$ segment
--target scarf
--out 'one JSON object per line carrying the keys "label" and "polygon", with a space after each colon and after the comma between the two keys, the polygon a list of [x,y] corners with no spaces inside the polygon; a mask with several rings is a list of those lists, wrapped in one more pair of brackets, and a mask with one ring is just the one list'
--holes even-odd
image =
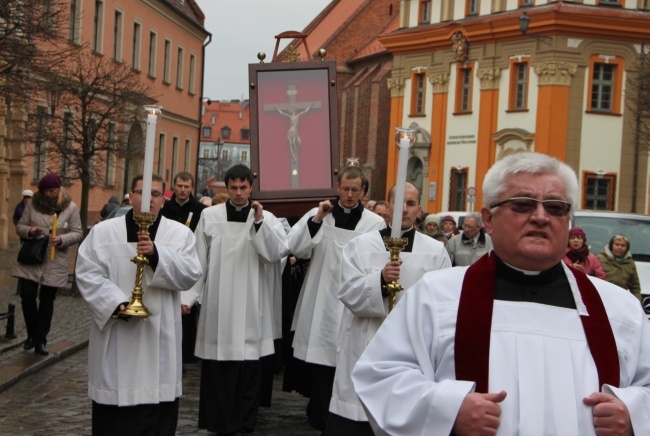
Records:
{"label": "scarf", "polygon": [[567,251],[566,256],[570,259],[572,263],[577,263],[584,264],[587,259],[589,253],[589,249],[587,245],[583,245],[582,249],[575,250],[577,249],[571,249]]}

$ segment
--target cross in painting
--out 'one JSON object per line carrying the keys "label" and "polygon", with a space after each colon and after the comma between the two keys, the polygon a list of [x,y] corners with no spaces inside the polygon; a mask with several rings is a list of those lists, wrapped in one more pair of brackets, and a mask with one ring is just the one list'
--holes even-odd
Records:
{"label": "cross in painting", "polygon": [[312,110],[321,109],[321,102],[296,102],[298,92],[295,84],[288,84],[287,94],[289,103],[265,104],[264,109],[265,112],[276,112],[288,118],[289,124],[289,128],[287,132],[287,138],[291,156],[291,173],[292,187],[299,187],[299,161],[298,150],[301,145],[302,141],[299,134],[299,120],[302,115]]}

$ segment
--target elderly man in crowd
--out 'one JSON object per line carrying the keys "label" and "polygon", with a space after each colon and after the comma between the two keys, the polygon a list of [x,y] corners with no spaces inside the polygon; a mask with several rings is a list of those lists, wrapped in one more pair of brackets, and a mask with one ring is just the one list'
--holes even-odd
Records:
{"label": "elderly man in crowd", "polygon": [[463,231],[459,237],[452,238],[446,245],[446,247],[453,266],[469,266],[492,249],[492,241],[490,235],[486,234],[482,226],[482,221],[481,214],[477,213],[470,213],[465,218],[463,225]]}
{"label": "elderly man in crowd", "polygon": [[573,435],[602,434],[650,434],[650,325],[635,297],[618,287],[575,270],[562,263],[569,229],[570,210],[578,201],[577,177],[570,167],[548,156],[535,153],[517,153],[500,160],[487,173],[483,185],[484,199],[483,218],[495,249],[470,266],[431,272],[406,292],[400,303],[382,325],[353,370],[352,381],[377,433],[418,435],[511,434],[550,434]]}

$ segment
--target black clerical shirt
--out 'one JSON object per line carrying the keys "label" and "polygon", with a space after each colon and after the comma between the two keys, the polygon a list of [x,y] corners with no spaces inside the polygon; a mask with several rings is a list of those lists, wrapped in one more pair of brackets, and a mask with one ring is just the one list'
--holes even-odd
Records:
{"label": "black clerical shirt", "polygon": [[[361,219],[364,209],[363,205],[360,201],[355,208],[349,209],[349,212],[340,206],[338,197],[333,203],[333,207],[332,214],[335,220],[335,227],[352,231],[356,229],[356,226]],[[313,238],[320,229],[322,225],[322,221],[318,223],[313,222],[313,217],[310,217],[307,224],[310,232],[310,236]]]}
{"label": "black clerical shirt", "polygon": [[[126,213],[125,217],[127,236],[127,242],[132,243],[138,243],[138,233],[139,227],[136,223],[133,216],[133,208]],[[149,234],[151,241],[155,241],[155,237],[162,217],[160,213],[153,224],[149,228]],[[157,267],[159,259],[155,243],[154,245],[154,254],[150,256],[145,256],[149,262],[149,266],[155,271]]]}
{"label": "black clerical shirt", "polygon": [[499,300],[529,302],[574,309],[577,307],[567,278],[560,263],[551,268],[536,275],[528,275],[512,268],[496,256],[496,276],[495,299]]}

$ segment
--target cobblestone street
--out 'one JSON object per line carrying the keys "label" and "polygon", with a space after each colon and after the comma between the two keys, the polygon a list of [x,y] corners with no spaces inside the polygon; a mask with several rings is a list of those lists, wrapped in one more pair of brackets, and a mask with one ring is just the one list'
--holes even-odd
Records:
{"label": "cobblestone street", "polygon": [[[80,297],[69,290],[59,291],[55,302],[52,328],[48,338],[49,356],[40,356],[31,351],[24,351],[22,345],[26,337],[24,322],[19,297],[16,293],[16,279],[10,277],[9,269],[15,258],[15,252],[0,250],[0,312],[5,312],[9,303],[15,304],[15,338],[4,338],[6,320],[0,321],[0,435],[91,435],[91,402],[87,395],[87,340],[91,320],[85,303]],[[281,392],[282,374],[275,376],[272,408],[261,408],[255,434],[272,436],[281,435],[315,436],[321,434],[308,425],[305,413],[307,400],[298,394]],[[190,364],[184,366],[183,395],[181,399],[177,435],[206,435],[211,433],[197,430],[200,371],[200,364]]]}

